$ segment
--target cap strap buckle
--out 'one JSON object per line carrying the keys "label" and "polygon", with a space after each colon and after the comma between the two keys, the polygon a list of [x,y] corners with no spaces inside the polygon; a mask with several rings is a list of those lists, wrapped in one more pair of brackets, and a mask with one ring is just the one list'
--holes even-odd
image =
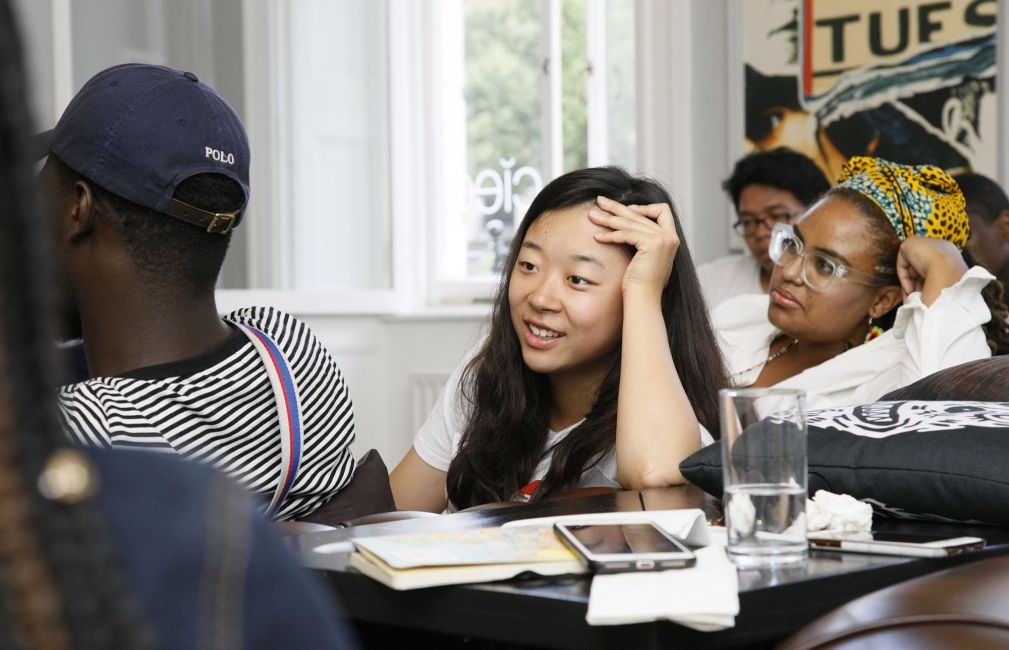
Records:
{"label": "cap strap buckle", "polygon": [[231,231],[237,218],[238,211],[227,213],[214,213],[211,221],[207,228],[207,233],[218,234],[226,234]]}
{"label": "cap strap buckle", "polygon": [[241,210],[237,210],[230,212],[211,212],[172,198],[163,210],[168,215],[206,229],[209,234],[228,234],[235,225]]}

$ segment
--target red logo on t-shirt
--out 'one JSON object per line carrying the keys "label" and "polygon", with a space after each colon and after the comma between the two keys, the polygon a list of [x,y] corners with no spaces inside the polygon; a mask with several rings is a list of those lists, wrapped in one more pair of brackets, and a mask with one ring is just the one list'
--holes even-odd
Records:
{"label": "red logo on t-shirt", "polygon": [[519,491],[521,494],[532,497],[542,482],[541,480],[534,480],[521,488]]}

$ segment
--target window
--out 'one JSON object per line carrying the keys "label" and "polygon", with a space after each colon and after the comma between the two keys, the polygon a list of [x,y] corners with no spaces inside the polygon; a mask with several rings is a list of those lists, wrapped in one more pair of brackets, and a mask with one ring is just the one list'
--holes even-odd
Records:
{"label": "window", "polygon": [[564,172],[589,165],[616,163],[633,169],[635,158],[634,0],[457,0],[436,5],[442,31],[434,63],[442,75],[435,113],[440,122],[435,130],[441,134],[441,204],[434,207],[435,237],[431,290],[433,301],[465,301],[489,297],[497,282],[512,236],[530,201],[546,182]]}

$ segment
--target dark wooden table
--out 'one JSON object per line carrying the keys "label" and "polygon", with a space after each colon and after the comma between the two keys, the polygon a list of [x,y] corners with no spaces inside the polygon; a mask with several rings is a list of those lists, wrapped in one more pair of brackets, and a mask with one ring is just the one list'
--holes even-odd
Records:
{"label": "dark wooden table", "polygon": [[878,529],[937,532],[951,536],[978,535],[990,543],[986,551],[938,559],[919,559],[814,551],[803,566],[781,570],[747,570],[739,572],[740,613],[733,628],[718,632],[698,632],[670,622],[594,627],[585,622],[590,580],[586,578],[514,581],[402,591],[394,591],[347,567],[345,554],[317,553],[313,549],[363,536],[454,530],[498,525],[516,519],[602,512],[702,508],[711,520],[719,517],[715,500],[692,486],[608,493],[510,507],[494,508],[303,534],[289,538],[305,565],[321,571],[338,596],[348,616],[359,626],[366,644],[378,647],[421,647],[428,644],[449,647],[644,648],[685,647],[768,647],[823,613],[857,597],[886,586],[944,568],[1009,551],[1009,529],[875,519]]}

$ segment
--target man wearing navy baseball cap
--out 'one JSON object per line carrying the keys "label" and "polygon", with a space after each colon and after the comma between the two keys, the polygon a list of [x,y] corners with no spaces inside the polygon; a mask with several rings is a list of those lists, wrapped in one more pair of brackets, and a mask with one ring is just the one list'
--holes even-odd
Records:
{"label": "man wearing navy baseball cap", "polygon": [[242,222],[249,195],[249,145],[244,125],[227,102],[190,72],[146,64],[123,64],[102,71],[89,80],[73,98],[54,129],[38,137],[47,159],[39,178],[55,220],[71,326],[68,336],[82,338],[90,378],[61,388],[61,411],[68,434],[82,444],[172,451],[216,465],[266,501],[271,515],[278,519],[302,518],[318,509],[349,482],[356,465],[348,445],[355,439],[351,402],[339,367],[303,322],[272,308],[247,308],[219,317],[214,289],[234,227]]}

